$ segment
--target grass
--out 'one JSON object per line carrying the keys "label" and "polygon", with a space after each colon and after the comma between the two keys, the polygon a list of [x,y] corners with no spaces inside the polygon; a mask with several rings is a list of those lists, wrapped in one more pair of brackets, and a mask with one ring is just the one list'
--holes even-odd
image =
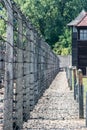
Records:
{"label": "grass", "polygon": [[[84,93],[84,104],[86,102],[86,98],[87,86],[87,77],[83,77],[83,81]],[[72,75],[72,84],[74,90],[74,85],[73,74]]]}
{"label": "grass", "polygon": [[87,86],[87,77],[84,77],[83,80],[84,92],[84,102],[86,102],[86,98]]}

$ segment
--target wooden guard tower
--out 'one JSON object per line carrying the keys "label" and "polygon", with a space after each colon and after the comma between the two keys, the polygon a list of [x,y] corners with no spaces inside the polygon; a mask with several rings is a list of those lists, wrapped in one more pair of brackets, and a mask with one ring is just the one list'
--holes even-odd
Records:
{"label": "wooden guard tower", "polygon": [[73,66],[77,66],[78,69],[82,69],[84,75],[86,75],[87,69],[87,11],[86,13],[83,9],[82,12],[72,21],[67,25],[72,28],[72,64]]}

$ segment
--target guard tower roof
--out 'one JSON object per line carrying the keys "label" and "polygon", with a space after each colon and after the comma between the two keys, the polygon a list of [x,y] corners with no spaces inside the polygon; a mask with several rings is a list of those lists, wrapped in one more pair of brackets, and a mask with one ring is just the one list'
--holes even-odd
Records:
{"label": "guard tower roof", "polygon": [[82,10],[78,16],[73,20],[69,23],[66,25],[71,26],[77,26],[79,22],[80,23],[81,22],[83,18],[87,15],[87,12],[84,10]]}

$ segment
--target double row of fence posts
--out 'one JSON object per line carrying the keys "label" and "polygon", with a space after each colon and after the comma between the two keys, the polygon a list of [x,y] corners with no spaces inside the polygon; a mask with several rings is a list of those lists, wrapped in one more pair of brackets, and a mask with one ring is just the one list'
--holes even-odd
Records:
{"label": "double row of fence posts", "polygon": [[[75,99],[78,104],[79,106],[79,117],[80,119],[84,119],[84,90],[83,81],[83,77],[82,70],[81,69],[77,70],[77,69],[74,65],[74,67],[69,66],[71,67],[67,67],[66,70],[66,75],[69,87],[70,87],[70,91],[71,90],[73,89],[74,93],[74,101]],[[87,93],[86,95],[86,127],[87,125]]]}
{"label": "double row of fence posts", "polygon": [[[0,56],[0,82],[1,80],[2,73],[2,69],[1,65],[3,60],[3,70],[4,68],[3,77],[4,83],[3,90],[4,88],[3,96],[4,94],[3,103],[3,108],[0,108],[1,109],[3,109],[3,129],[6,130],[13,130],[22,129],[23,123],[23,122],[28,120],[30,116],[30,111],[32,111],[34,107],[43,93],[49,86],[59,71],[59,61],[58,57],[54,54],[50,47],[41,36],[29,20],[26,18],[17,5],[13,0],[1,0],[0,2],[2,9],[2,15],[4,10],[6,14],[6,18],[1,17],[4,24],[5,24],[6,30],[4,30],[4,31],[6,35],[5,38],[1,33],[0,35],[0,46],[2,42],[2,45],[5,46],[4,50],[5,54],[3,59],[1,55]],[[1,46],[0,47],[0,52],[3,52]]]}
{"label": "double row of fence posts", "polygon": [[84,92],[83,89],[84,91],[83,81],[83,77],[82,70],[80,69],[77,71],[76,67],[73,67],[73,74],[74,88],[74,98],[79,104],[79,118],[84,118]]}

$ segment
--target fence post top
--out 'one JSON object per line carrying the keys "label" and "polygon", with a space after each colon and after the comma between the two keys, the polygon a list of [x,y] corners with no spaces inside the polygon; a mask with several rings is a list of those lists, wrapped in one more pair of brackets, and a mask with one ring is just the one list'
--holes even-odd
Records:
{"label": "fence post top", "polygon": [[77,69],[76,66],[73,66],[72,69],[75,70]]}
{"label": "fence post top", "polygon": [[72,66],[69,66],[69,69],[72,69]]}
{"label": "fence post top", "polygon": [[83,77],[82,70],[80,68],[78,71],[78,75],[79,77]]}
{"label": "fence post top", "polygon": [[80,68],[78,71],[78,77],[80,86],[84,85],[83,84],[83,77],[82,70]]}
{"label": "fence post top", "polygon": [[83,72],[82,71],[81,69],[78,69],[78,72],[79,74]]}

